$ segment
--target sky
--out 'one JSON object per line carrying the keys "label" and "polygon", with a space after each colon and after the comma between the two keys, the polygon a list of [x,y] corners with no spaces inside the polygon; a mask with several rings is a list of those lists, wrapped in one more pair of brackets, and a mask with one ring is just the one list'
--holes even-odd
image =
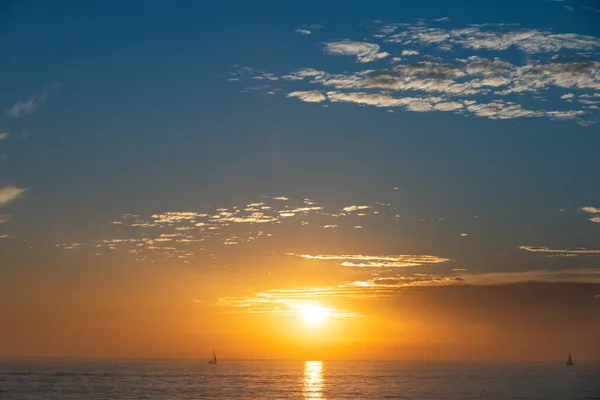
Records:
{"label": "sky", "polygon": [[274,1],[126,2],[10,1],[0,4],[0,287],[0,357],[131,357],[208,358],[214,349],[221,358],[318,359],[565,361],[569,352],[578,361],[600,361],[600,156],[600,2],[591,0],[457,1],[396,2]]}

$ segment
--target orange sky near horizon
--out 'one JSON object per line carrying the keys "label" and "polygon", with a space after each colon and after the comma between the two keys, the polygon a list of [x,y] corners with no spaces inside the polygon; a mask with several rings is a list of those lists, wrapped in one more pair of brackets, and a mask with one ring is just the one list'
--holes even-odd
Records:
{"label": "orange sky near horizon", "polygon": [[[600,329],[600,301],[593,296],[600,291],[600,285],[576,283],[527,283],[480,286],[463,285],[419,286],[395,288],[392,296],[362,288],[358,292],[315,294],[326,289],[324,277],[319,287],[314,276],[300,267],[289,265],[277,286],[278,276],[257,280],[249,270],[202,272],[158,266],[107,265],[95,260],[92,265],[82,266],[78,274],[45,273],[40,267],[20,271],[21,285],[0,285],[4,295],[12,301],[0,304],[3,326],[0,335],[0,356],[19,357],[202,358],[208,357],[213,348],[222,359],[310,359],[488,361],[559,361],[571,352],[580,361],[600,361],[600,348],[597,339]],[[292,304],[319,304],[331,310],[321,325],[310,325]],[[254,303],[256,293],[273,293],[276,302]],[[269,290],[275,288],[311,288],[293,294]],[[228,305],[233,301],[242,301],[243,307]]]}

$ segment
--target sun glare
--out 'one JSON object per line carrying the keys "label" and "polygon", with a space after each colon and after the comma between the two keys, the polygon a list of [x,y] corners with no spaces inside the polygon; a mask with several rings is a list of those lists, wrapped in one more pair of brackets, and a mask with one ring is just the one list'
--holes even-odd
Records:
{"label": "sun glare", "polygon": [[326,318],[329,314],[328,310],[318,305],[307,305],[299,307],[300,313],[303,317],[306,322],[311,325],[319,325],[323,323]]}

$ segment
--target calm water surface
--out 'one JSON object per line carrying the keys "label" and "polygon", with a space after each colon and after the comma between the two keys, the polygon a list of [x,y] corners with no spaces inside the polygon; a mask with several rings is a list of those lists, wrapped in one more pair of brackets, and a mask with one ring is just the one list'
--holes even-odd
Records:
{"label": "calm water surface", "polygon": [[573,367],[567,367],[562,363],[440,363],[334,362],[224,361],[216,365],[208,365],[205,361],[59,360],[2,360],[0,364],[0,399],[23,400],[91,400],[120,399],[125,400],[242,399],[450,399],[454,400],[511,399],[546,399],[551,400],[600,399],[600,364],[579,363]]}

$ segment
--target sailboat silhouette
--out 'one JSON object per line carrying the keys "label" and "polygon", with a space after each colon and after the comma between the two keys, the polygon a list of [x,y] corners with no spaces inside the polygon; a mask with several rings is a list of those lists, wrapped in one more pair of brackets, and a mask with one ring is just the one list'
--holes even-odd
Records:
{"label": "sailboat silhouette", "polygon": [[571,354],[569,354],[568,359],[566,363],[567,366],[571,366],[575,364],[573,363],[572,359]]}
{"label": "sailboat silhouette", "polygon": [[209,359],[208,364],[217,364],[217,358],[215,353],[213,349],[213,358],[211,359]]}

